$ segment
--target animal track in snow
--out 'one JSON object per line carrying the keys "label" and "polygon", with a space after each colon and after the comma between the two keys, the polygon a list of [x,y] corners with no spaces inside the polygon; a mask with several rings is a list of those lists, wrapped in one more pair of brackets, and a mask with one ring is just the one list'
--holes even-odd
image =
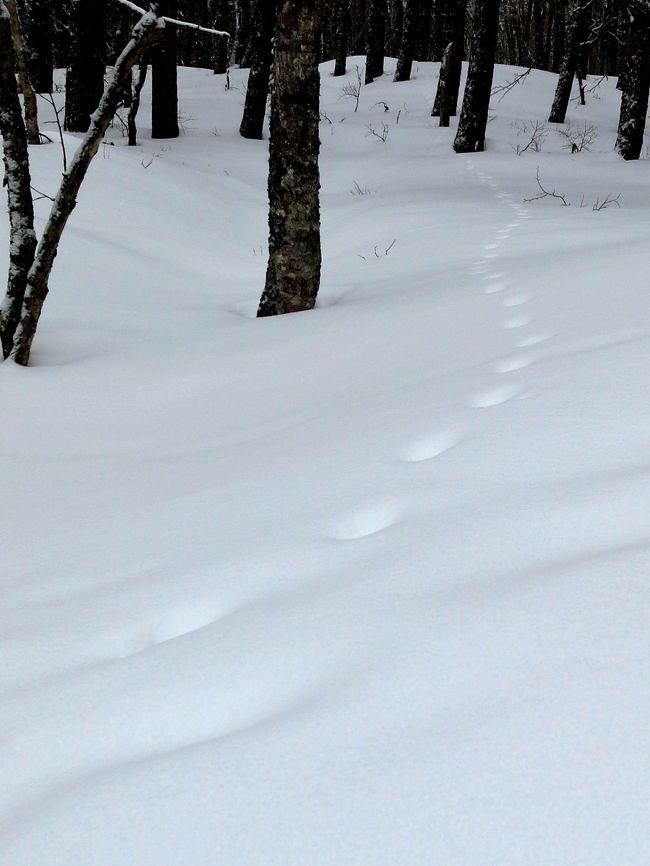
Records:
{"label": "animal track in snow", "polygon": [[529,315],[520,315],[522,316],[513,317],[504,321],[503,325],[504,329],[515,329],[520,328],[532,323],[535,319]]}
{"label": "animal track in snow", "polygon": [[522,354],[508,357],[496,362],[493,368],[496,373],[508,373],[522,369],[532,364],[534,360],[532,356]]}
{"label": "animal track in snow", "polygon": [[501,305],[506,308],[515,307],[522,305],[531,301],[534,297],[534,295],[528,294],[519,294],[509,297],[505,298],[501,301]]}
{"label": "animal track in snow", "polygon": [[488,251],[495,250],[499,247],[499,243],[488,243],[484,245],[484,250]]}
{"label": "animal track in snow", "polygon": [[399,503],[392,501],[387,501],[364,506],[353,512],[334,526],[330,534],[332,538],[339,540],[355,540],[379,533],[398,522],[403,512],[403,508]]}
{"label": "animal track in snow", "polygon": [[486,274],[485,279],[488,280],[500,280],[504,278],[505,274],[502,272],[491,272],[493,273]]}
{"label": "animal track in snow", "polygon": [[421,462],[429,460],[441,455],[452,448],[460,442],[462,437],[458,432],[446,430],[421,438],[410,443],[400,451],[399,456],[404,462]]}
{"label": "animal track in snow", "polygon": [[501,292],[506,289],[506,284],[500,281],[490,281],[484,289],[485,294],[493,294]]}
{"label": "animal track in snow", "polygon": [[541,332],[520,338],[515,345],[518,348],[525,348],[539,344],[551,339],[554,335],[550,332]]}
{"label": "animal track in snow", "polygon": [[518,386],[514,384],[499,386],[479,392],[469,398],[468,405],[472,408],[487,408],[503,404],[517,396],[520,390]]}

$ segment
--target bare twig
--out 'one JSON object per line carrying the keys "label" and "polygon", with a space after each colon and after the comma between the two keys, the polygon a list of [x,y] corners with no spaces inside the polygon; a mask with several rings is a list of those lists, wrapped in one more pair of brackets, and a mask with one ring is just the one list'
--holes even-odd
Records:
{"label": "bare twig", "polygon": [[536,172],[536,178],[537,184],[540,190],[540,193],[530,198],[524,199],[525,202],[530,202],[549,197],[560,200],[563,206],[567,207],[571,205],[566,199],[565,195],[558,193],[554,189],[551,191],[544,188],[541,181],[539,171],[539,165]]}
{"label": "bare twig", "polygon": [[353,98],[355,101],[354,111],[357,112],[359,104],[360,94],[362,89],[363,79],[362,72],[359,66],[355,65],[356,77],[356,82],[349,82],[348,84],[344,85],[341,91],[341,97],[346,97]]}
{"label": "bare twig", "polygon": [[60,121],[60,113],[64,108],[57,109],[52,93],[47,94],[38,94],[41,98],[50,103],[54,111],[55,119],[58,130],[60,144],[62,152],[63,168],[63,173],[67,173],[67,157],[62,127]]}
{"label": "bare twig", "polygon": [[598,197],[596,199],[592,207],[592,211],[601,211],[614,204],[620,208],[620,203],[621,193],[614,196],[609,192],[606,197],[602,200]]}
{"label": "bare twig", "polygon": [[32,200],[37,201],[42,199],[46,199],[52,202],[54,202],[55,199],[51,196],[47,194],[42,192],[32,185],[30,185],[31,190],[37,194],[36,198]]}
{"label": "bare twig", "polygon": [[493,88],[491,92],[491,95],[501,94],[498,101],[500,102],[504,97],[531,73],[533,67],[531,65],[528,69],[521,73],[516,74],[513,79],[500,86]]}
{"label": "bare twig", "polygon": [[378,132],[376,128],[371,125],[367,125],[368,134],[376,137],[384,143],[385,143],[388,137],[390,130],[390,128],[384,123],[380,132]]}
{"label": "bare twig", "polygon": [[518,135],[524,134],[528,136],[529,140],[525,146],[518,144],[514,149],[518,156],[529,150],[536,152],[540,152],[543,144],[548,135],[547,125],[540,121],[531,121],[528,123],[521,121],[517,121],[512,124]]}

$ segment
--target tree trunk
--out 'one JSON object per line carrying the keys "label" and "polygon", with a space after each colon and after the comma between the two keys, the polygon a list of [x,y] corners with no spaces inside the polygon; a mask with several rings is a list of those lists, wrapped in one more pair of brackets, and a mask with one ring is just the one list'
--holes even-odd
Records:
{"label": "tree trunk", "polygon": [[[465,26],[466,0],[446,0],[439,6],[439,13],[442,18],[440,25],[442,35],[446,42],[444,47],[445,53],[449,50],[444,82],[442,80],[442,68],[437,91],[432,111],[432,116],[441,116],[443,112],[447,117],[456,116],[462,68]],[[441,107],[441,83],[444,83],[444,94],[445,104]]]}
{"label": "tree trunk", "polygon": [[96,110],[104,90],[105,60],[105,0],[76,0],[72,8],[73,42],[71,62],[66,77],[66,95],[64,129],[73,132],[86,132],[89,126],[91,114]]}
{"label": "tree trunk", "polygon": [[582,44],[588,36],[592,0],[574,0],[571,10],[569,24],[567,29],[565,49],[554,99],[549,118],[549,122],[556,123],[564,123],[570,98],[573,80],[580,62]]}
{"label": "tree trunk", "polygon": [[[228,71],[230,46],[230,40],[225,37],[213,37],[212,67],[215,74],[224,74]],[[214,24],[215,29],[229,31],[230,27],[230,23],[229,4],[228,0],[215,0],[212,8]]]}
{"label": "tree trunk", "polygon": [[352,39],[350,48],[351,54],[356,56],[364,54],[366,49],[367,35],[367,25],[366,0],[350,0],[350,5],[351,31]]}
{"label": "tree trunk", "polygon": [[[163,40],[151,54],[152,75],[152,139],[173,138],[179,137],[176,45],[176,29],[168,26]],[[176,0],[164,0],[158,4],[159,14],[174,18],[176,17]]]}
{"label": "tree trunk", "polygon": [[251,0],[236,0],[236,20],[237,22],[234,55],[235,63],[242,65],[250,38],[251,32]]}
{"label": "tree trunk", "polygon": [[404,10],[401,45],[394,78],[394,82],[408,81],[410,78],[413,60],[414,60],[416,44],[421,15],[421,0],[406,0],[406,5]]}
{"label": "tree trunk", "polygon": [[404,15],[403,0],[388,0],[387,23],[386,48],[389,56],[398,56],[400,49],[403,36],[403,21]]}
{"label": "tree trunk", "polygon": [[457,50],[455,43],[451,42],[447,47],[443,55],[440,71],[436,99],[436,103],[432,112],[432,116],[439,116],[439,125],[442,127],[449,127],[449,102],[447,96],[447,90],[449,83],[451,66],[454,61],[454,55]]}
{"label": "tree trunk", "polygon": [[433,0],[421,0],[421,20],[418,44],[416,47],[416,57],[423,61],[430,61],[432,58],[432,50],[433,46],[432,39],[432,30]]}
{"label": "tree trunk", "polygon": [[556,5],[553,22],[552,42],[551,63],[551,71],[559,73],[565,53],[566,35],[566,23],[567,15],[566,0],[556,0]]}
{"label": "tree trunk", "polygon": [[373,83],[374,79],[381,76],[384,70],[384,51],[386,16],[386,0],[370,0],[367,22],[367,38],[365,84]]}
{"label": "tree trunk", "polygon": [[6,293],[0,307],[0,338],[4,358],[8,357],[19,320],[27,283],[28,274],[34,258],[36,239],[33,224],[34,217],[31,193],[27,139],[12,61],[12,39],[10,15],[4,3],[0,0],[0,133],[3,139],[3,148],[10,228],[9,268]]}
{"label": "tree trunk", "polygon": [[498,28],[500,0],[476,0],[474,15],[469,66],[460,119],[453,147],[457,153],[479,152],[485,150],[485,137],[492,84]]}
{"label": "tree trunk", "polygon": [[4,0],[10,17],[12,41],[20,89],[23,99],[26,131],[28,143],[35,145],[41,143],[38,125],[38,117],[36,96],[29,77],[25,46],[21,23],[16,4],[16,0]]}
{"label": "tree trunk", "polygon": [[643,145],[650,86],[650,18],[637,13],[631,23],[630,45],[621,103],[616,149],[626,161],[639,159]]}
{"label": "tree trunk", "polygon": [[54,37],[53,14],[55,4],[54,0],[31,0],[29,7],[29,14],[26,27],[27,57],[30,80],[36,93],[50,93],[54,90],[53,79],[53,41]]}
{"label": "tree trunk", "polygon": [[67,171],[63,176],[60,187],[52,207],[29,272],[20,321],[16,331],[10,357],[18,364],[24,366],[28,364],[33,341],[43,305],[49,290],[48,282],[61,237],[67,221],[75,206],[79,189],[91,162],[97,151],[116,110],[124,87],[133,67],[147,48],[163,38],[165,31],[161,21],[152,13],[147,13],[140,20],[134,29],[132,38],[120,56],[97,110],[93,116],[90,127],[77,150]]}
{"label": "tree trunk", "polygon": [[319,150],[319,26],[323,0],[282,0],[276,33],[274,72],[275,88],[272,102],[268,189],[269,195],[269,257],[265,286],[257,316],[262,317],[312,309],[319,289],[321,264],[318,154]]}
{"label": "tree trunk", "polygon": [[342,76],[346,74],[346,66],[348,46],[349,22],[350,11],[349,6],[349,0],[336,0],[335,15],[335,61],[334,76]]}
{"label": "tree trunk", "polygon": [[141,92],[145,84],[148,68],[148,62],[146,57],[140,60],[137,70],[132,72],[133,83],[127,82],[132,90],[131,101],[129,111],[127,116],[128,146],[137,146],[137,126],[136,122],[141,100]]}
{"label": "tree trunk", "polygon": [[276,0],[258,0],[254,12],[250,54],[251,62],[244,109],[240,129],[241,136],[250,139],[263,139],[263,127],[269,90],[270,73],[273,57],[273,40],[277,15]]}

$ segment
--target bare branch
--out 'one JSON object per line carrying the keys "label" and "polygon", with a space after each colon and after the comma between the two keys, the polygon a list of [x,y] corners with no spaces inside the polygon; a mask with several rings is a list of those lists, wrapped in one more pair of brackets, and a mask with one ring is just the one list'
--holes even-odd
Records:
{"label": "bare branch", "polygon": [[558,193],[554,190],[550,191],[545,189],[542,184],[539,173],[539,166],[537,167],[536,176],[537,184],[540,190],[540,193],[532,197],[523,200],[526,202],[530,202],[548,197],[554,198],[560,200],[563,206],[571,206],[564,195]]}
{"label": "bare branch", "polygon": [[620,208],[620,203],[621,193],[614,196],[609,192],[606,197],[601,201],[599,197],[597,197],[592,207],[592,211],[600,211],[605,209],[609,206],[613,204]]}
{"label": "bare branch", "polygon": [[[176,26],[181,26],[218,36],[230,38],[230,34],[228,32],[202,26],[195,23],[174,19],[164,16],[158,16],[166,23]],[[129,0],[114,0],[127,7],[140,15],[144,15],[148,11]]]}
{"label": "bare branch", "polygon": [[500,102],[505,96],[531,73],[533,67],[531,65],[528,69],[521,73],[516,74],[511,81],[507,81],[504,85],[498,86],[492,89],[491,95],[501,94],[498,101]]}

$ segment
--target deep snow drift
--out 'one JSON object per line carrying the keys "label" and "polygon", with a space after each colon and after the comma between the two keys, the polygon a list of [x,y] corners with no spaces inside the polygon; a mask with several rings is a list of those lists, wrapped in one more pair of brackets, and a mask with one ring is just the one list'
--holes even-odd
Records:
{"label": "deep snow drift", "polygon": [[[117,125],[93,165],[61,247],[29,370],[1,366],[2,543],[0,860],[8,866],[626,866],[647,866],[650,794],[649,569],[650,564],[648,247],[650,235],[649,162],[624,164],[613,152],[619,96],[611,79],[589,94],[585,109],[571,103],[569,121],[596,127],[592,150],[572,155],[552,126],[540,152],[528,148],[523,126],[547,116],[556,76],[535,72],[493,107],[487,153],[460,157],[451,151],[452,134],[429,117],[438,66],[419,63],[412,82],[393,85],[390,74],[362,91],[359,112],[341,90],[356,78],[353,59],[345,81],[323,66],[322,181],[324,270],[318,308],[311,313],[258,321],[254,317],[266,266],[266,144],[237,137],[246,74],[232,72],[233,89],[207,71],[181,71],[182,138],[128,149]],[[35,187],[51,193],[61,169],[57,145],[32,149]],[[568,198],[535,200],[537,166],[544,185]],[[593,203],[620,194],[620,205],[594,212]],[[6,267],[6,226],[3,220],[0,267]]]}

